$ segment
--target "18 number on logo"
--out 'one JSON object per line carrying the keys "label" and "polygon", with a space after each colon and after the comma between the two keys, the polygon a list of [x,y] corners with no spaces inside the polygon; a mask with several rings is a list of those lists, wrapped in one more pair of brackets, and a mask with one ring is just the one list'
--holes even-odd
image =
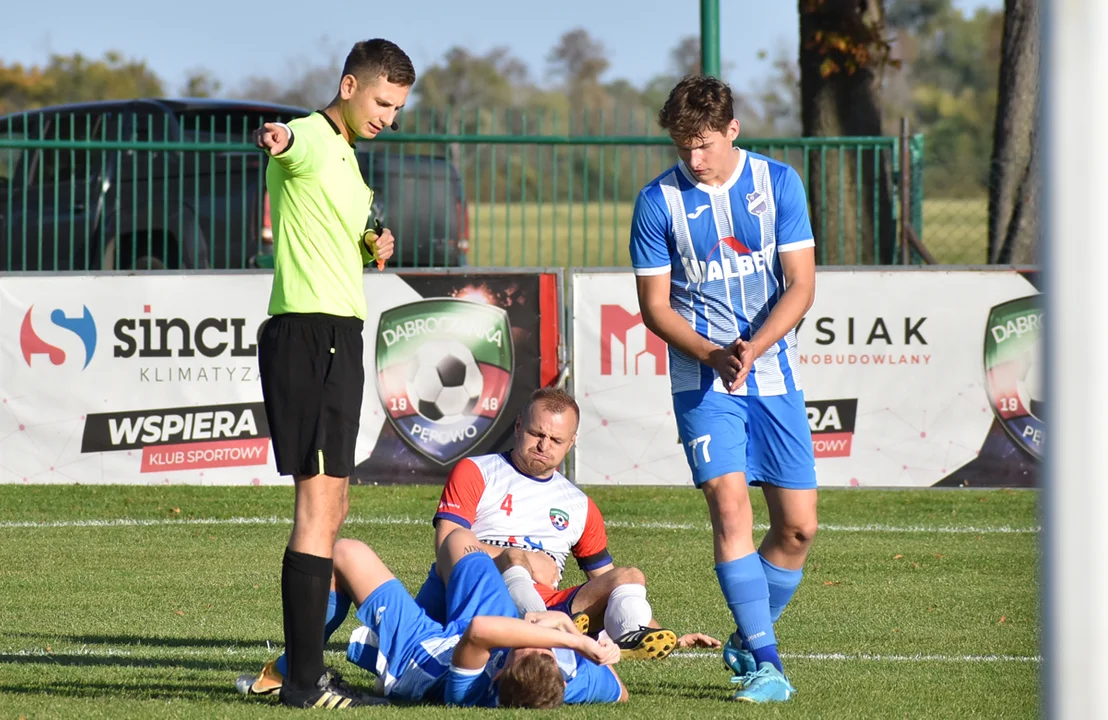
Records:
{"label": "18 number on logo", "polygon": [[711,435],[704,435],[688,442],[687,444],[691,449],[691,455],[694,467],[699,467],[699,460],[697,452],[699,447],[703,455],[703,458],[706,463],[711,463],[711,458],[709,452],[709,446],[711,439]]}

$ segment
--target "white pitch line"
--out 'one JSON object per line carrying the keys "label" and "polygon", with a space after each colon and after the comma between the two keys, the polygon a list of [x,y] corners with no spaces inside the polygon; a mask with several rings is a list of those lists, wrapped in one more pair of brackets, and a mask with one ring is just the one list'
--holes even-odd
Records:
{"label": "white pitch line", "polygon": [[[137,527],[200,526],[237,525],[247,526],[254,525],[291,525],[292,519],[283,517],[271,516],[267,517],[199,518],[165,519],[136,519],[128,518],[38,522],[28,521],[16,521],[0,522],[0,529],[35,528],[102,528]],[[417,525],[424,524],[428,521],[402,516],[397,517],[363,518],[348,518],[344,524],[357,525]]]}
{"label": "white pitch line", "polygon": [[[17,529],[151,527],[239,525],[287,525],[292,523],[290,518],[270,516],[262,517],[156,519],[140,519],[124,518],[35,522],[31,521],[0,521],[0,529]],[[984,526],[899,526],[880,524],[854,525],[823,524],[818,528],[822,532],[908,534],[966,534],[979,535],[1002,534],[1038,534],[1040,527]],[[610,520],[605,522],[609,528],[628,529],[705,531],[711,530],[709,523],[642,522]],[[381,517],[352,517],[345,520],[345,525],[417,526],[430,525],[430,519],[405,516],[385,516]],[[759,524],[755,529],[766,530],[769,525]]]}
{"label": "white pitch line", "polygon": [[[1035,534],[1041,531],[1038,526],[1030,527],[995,526],[980,527],[970,526],[897,526],[881,524],[853,525],[820,524],[818,530],[823,532],[866,533],[982,534]],[[692,524],[652,522],[605,521],[608,527],[635,529],[712,530],[709,523]],[[765,524],[755,524],[755,530],[767,530],[769,526]]]}
{"label": "white pitch line", "polygon": [[[186,657],[201,657],[217,655],[231,655],[254,656],[273,655],[277,650],[273,647],[228,647],[223,650],[218,649],[178,647],[166,654],[152,653],[138,653],[130,649],[104,648],[91,648],[82,645],[81,647],[56,649],[52,647],[49,652],[43,647],[0,651],[0,656],[15,657],[36,657],[49,658],[53,656],[79,657],[120,657],[138,659]],[[150,645],[143,648],[153,651],[157,646]]]}
{"label": "white pitch line", "polygon": [[[792,660],[860,662],[909,662],[998,663],[1039,663],[1042,659],[1038,656],[994,655],[936,655],[932,654],[898,655],[831,653],[780,653],[782,660]],[[719,659],[722,663],[720,651],[679,651],[672,653],[669,657],[681,659]]]}
{"label": "white pitch line", "polygon": [[[138,653],[131,649],[77,647],[68,649],[52,649],[48,652],[42,647],[0,651],[0,656],[17,657],[85,656],[92,657],[116,657],[136,659],[186,657],[211,657],[219,655],[240,656],[269,656],[277,652],[277,647],[267,645],[228,647],[224,649],[179,647],[167,653]],[[899,655],[832,653],[781,653],[782,660],[803,660],[821,662],[925,662],[948,663],[1041,663],[1040,656],[998,655],[941,655],[933,654]],[[678,651],[671,654],[670,658],[686,660],[714,660],[722,663],[721,652],[717,651]],[[143,646],[147,650],[154,650],[155,646]]]}

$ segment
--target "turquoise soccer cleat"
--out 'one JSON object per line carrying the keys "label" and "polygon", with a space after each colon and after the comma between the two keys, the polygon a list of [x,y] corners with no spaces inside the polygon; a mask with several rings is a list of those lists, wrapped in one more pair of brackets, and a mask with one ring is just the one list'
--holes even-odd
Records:
{"label": "turquoise soccer cleat", "polygon": [[723,647],[723,658],[725,665],[740,681],[757,670],[756,663],[751,652],[742,648],[734,633],[727,640]]}
{"label": "turquoise soccer cleat", "polygon": [[740,684],[741,689],[733,696],[733,700],[758,704],[770,702],[783,702],[789,700],[795,692],[794,688],[780,671],[770,663],[763,663],[756,671],[745,676],[732,678],[732,682]]}

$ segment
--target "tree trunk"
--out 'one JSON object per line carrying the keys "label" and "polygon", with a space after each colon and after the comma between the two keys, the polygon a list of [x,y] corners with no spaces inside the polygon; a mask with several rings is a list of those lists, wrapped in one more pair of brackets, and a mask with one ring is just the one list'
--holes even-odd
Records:
{"label": "tree trunk", "polygon": [[[877,136],[882,135],[879,49],[874,45],[883,26],[884,12],[882,0],[799,0],[800,20],[800,78],[802,127],[804,136]],[[810,150],[807,182],[818,261],[827,264],[892,264],[897,229],[893,223],[889,152],[832,148]],[[865,47],[868,53],[859,63],[857,54],[840,52],[843,45],[827,38],[844,38],[847,48]]]}
{"label": "tree trunk", "polygon": [[1039,189],[1037,144],[1040,104],[1039,80],[1040,66],[1040,20],[1037,0],[1006,0],[998,95],[989,188],[989,263],[1034,264],[1037,259],[1039,232]]}

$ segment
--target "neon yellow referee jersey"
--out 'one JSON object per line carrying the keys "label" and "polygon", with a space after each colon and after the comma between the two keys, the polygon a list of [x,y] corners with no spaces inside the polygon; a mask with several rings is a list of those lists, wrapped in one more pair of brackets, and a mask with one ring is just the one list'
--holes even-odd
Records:
{"label": "neon yellow referee jersey", "polygon": [[286,150],[271,158],[266,173],[273,237],[275,272],[268,311],[270,315],[289,313],[322,313],[366,320],[367,309],[363,280],[363,269],[370,259],[361,238],[370,212],[372,192],[362,177],[354,150],[331,119],[320,110],[308,116],[290,121],[291,139]]}

